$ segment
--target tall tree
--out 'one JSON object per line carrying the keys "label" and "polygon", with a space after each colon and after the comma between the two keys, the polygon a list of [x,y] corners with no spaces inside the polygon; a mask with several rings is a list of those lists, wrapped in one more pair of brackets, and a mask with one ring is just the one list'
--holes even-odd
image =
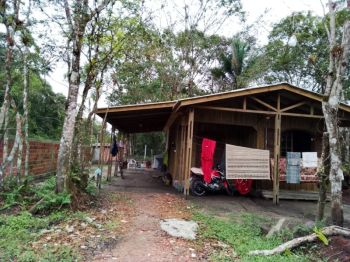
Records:
{"label": "tall tree", "polygon": [[[24,45],[23,62],[23,113],[24,131],[25,155],[25,162],[24,175],[28,177],[29,171],[29,154],[30,150],[29,137],[29,106],[28,102],[29,90],[29,81],[30,77],[29,59],[30,52],[29,47],[30,47],[32,38],[28,29],[31,23],[30,18],[31,9],[32,1],[30,0],[28,2],[28,6],[26,14],[26,18],[25,25],[22,30],[22,44]],[[17,170],[21,171],[21,166],[19,163]],[[21,159],[21,153],[18,158]],[[22,152],[22,148],[18,151]]]}
{"label": "tall tree", "polygon": [[[327,33],[323,21],[322,17],[316,16],[309,12],[297,12],[283,19],[279,22],[275,24],[269,36],[269,43],[264,47],[265,51],[265,63],[267,66],[266,71],[263,77],[265,83],[286,82],[320,93],[324,93],[326,85],[326,80],[325,73],[327,69],[329,61]],[[348,19],[350,13],[346,10],[342,9],[335,12],[335,29],[338,35],[340,35],[344,21]],[[293,46],[293,39],[297,41]]]}
{"label": "tall tree", "polygon": [[[13,84],[13,77],[12,73],[13,59],[15,43],[15,33],[21,23],[19,19],[19,15],[20,7],[21,2],[16,0],[9,3],[5,0],[1,0],[0,5],[0,15],[1,23],[5,26],[6,30],[6,48],[5,71],[5,77],[6,81],[4,91],[4,100],[1,107],[0,112],[0,130],[2,130],[1,134],[3,138],[3,151],[2,162],[0,166],[0,188],[3,184],[4,175],[4,171],[8,164],[13,162],[14,156],[21,142],[21,117],[19,113],[16,109],[15,102],[11,99],[10,94],[11,89]],[[8,152],[8,128],[10,109],[11,103],[16,113],[16,137],[15,142],[12,147],[9,155]]]}
{"label": "tall tree", "polygon": [[219,91],[223,91],[236,89],[245,86],[244,81],[240,81],[240,76],[245,73],[246,69],[250,66],[249,63],[254,60],[249,56],[249,52],[251,47],[247,42],[242,40],[238,38],[232,39],[229,52],[221,52],[219,59],[220,66],[211,69],[211,74],[214,81],[216,81],[219,87]]}
{"label": "tall tree", "polygon": [[328,3],[329,11],[328,15],[329,23],[326,27],[329,43],[329,61],[327,79],[326,77],[325,99],[322,103],[322,107],[327,131],[329,138],[330,171],[329,175],[329,179],[331,187],[331,210],[332,222],[337,225],[343,226],[342,186],[342,181],[344,178],[341,166],[341,161],[339,143],[338,111],[343,89],[344,80],[346,79],[345,74],[347,72],[349,64],[350,46],[350,20],[345,21],[343,28],[343,35],[341,41],[337,41],[336,28],[336,21],[335,12],[338,7],[336,2],[329,0]]}
{"label": "tall tree", "polygon": [[[217,56],[214,52],[218,50],[217,47],[221,44],[216,34],[221,27],[227,24],[225,23],[234,17],[244,18],[240,0],[231,0],[227,1],[215,0],[195,0],[193,1],[168,1],[167,4],[162,4],[161,10],[169,13],[167,30],[174,33],[175,37],[175,45],[171,46],[171,51],[175,56],[184,73],[183,80],[185,95],[190,96],[198,94],[208,87],[208,75],[210,72],[210,68],[214,66]],[[176,17],[173,17],[169,14],[176,14]]]}
{"label": "tall tree", "polygon": [[89,5],[89,1],[85,0],[76,0],[69,4],[68,0],[64,0],[64,10],[68,26],[68,40],[69,46],[71,46],[68,64],[68,78],[69,88],[67,102],[66,114],[64,122],[57,162],[56,179],[56,192],[62,192],[65,187],[65,177],[69,173],[73,163],[72,164],[71,152],[73,141],[76,121],[78,96],[80,83],[80,77],[81,55],[86,27],[96,14],[101,12],[112,0],[104,0],[97,6],[95,5],[92,9]]}

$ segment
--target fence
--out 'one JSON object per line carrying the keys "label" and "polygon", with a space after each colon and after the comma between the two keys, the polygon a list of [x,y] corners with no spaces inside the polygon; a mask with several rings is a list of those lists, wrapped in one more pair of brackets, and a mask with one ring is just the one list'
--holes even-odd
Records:
{"label": "fence", "polygon": [[[32,176],[50,174],[55,172],[56,168],[59,146],[59,142],[48,142],[30,140],[29,145],[29,175],[34,175]],[[17,153],[13,160],[12,167],[9,164],[5,170],[5,175],[10,173],[11,167],[15,175],[17,172]],[[25,162],[25,152],[26,148],[23,144],[22,159],[22,167],[21,174],[24,174]],[[90,150],[90,146],[84,146],[83,149],[84,158],[89,160]],[[3,151],[4,145],[2,140],[0,143],[0,163],[2,163]],[[13,141],[9,141],[8,151],[10,151],[13,145]]]}

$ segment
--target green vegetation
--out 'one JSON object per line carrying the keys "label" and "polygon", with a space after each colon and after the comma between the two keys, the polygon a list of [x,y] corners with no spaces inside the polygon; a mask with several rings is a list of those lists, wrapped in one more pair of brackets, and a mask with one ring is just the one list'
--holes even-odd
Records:
{"label": "green vegetation", "polygon": [[57,194],[55,192],[55,177],[51,177],[44,182],[37,185],[29,183],[30,179],[28,179],[18,186],[14,181],[8,180],[7,185],[6,191],[0,193],[0,195],[3,199],[3,205],[0,209],[6,209],[12,206],[19,205],[23,211],[31,206],[36,203],[35,209],[35,213],[49,213],[54,210],[58,210],[69,205],[70,203],[70,196],[68,193],[64,192]]}
{"label": "green vegetation", "polygon": [[[248,255],[249,251],[260,249],[271,249],[293,237],[293,233],[290,231],[283,231],[277,236],[270,238],[266,238],[262,233],[259,225],[268,222],[268,219],[252,214],[240,214],[232,216],[228,219],[224,219],[211,216],[201,213],[194,213],[194,219],[200,224],[200,239],[212,239],[219,240],[229,245],[242,261],[309,261],[308,254],[305,254],[301,251],[286,252],[281,255],[276,255],[268,257],[253,257]],[[232,257],[226,256],[221,252],[213,253],[211,259],[214,261],[232,261]]]}
{"label": "green vegetation", "polygon": [[[65,221],[76,220],[84,222],[87,216],[85,212],[73,212],[65,209],[70,203],[70,195],[65,192],[57,194],[55,192],[55,178],[53,177],[37,185],[31,184],[27,181],[18,187],[14,181],[6,180],[7,191],[1,193],[0,211],[11,213],[8,215],[0,215],[0,247],[1,261],[75,261],[79,259],[79,254],[72,247],[63,245],[53,245],[45,244],[41,246],[37,246],[33,245],[40,237],[44,230],[52,230],[51,227]],[[94,195],[97,192],[95,186],[89,182],[88,190],[88,194]],[[108,224],[106,228],[116,228],[118,224]],[[35,205],[36,207],[32,212],[39,215],[34,215],[27,211]],[[15,206],[19,206],[20,210],[10,208]]]}
{"label": "green vegetation", "polygon": [[132,134],[132,139],[134,146],[134,150],[133,154],[137,160],[143,160],[144,154],[144,150],[146,144],[147,146],[147,154],[146,159],[151,159],[149,160],[153,161],[151,154],[151,150],[153,154],[162,154],[164,150],[165,146],[165,137],[163,133],[157,132],[153,132],[149,133]]}
{"label": "green vegetation", "polygon": [[[65,103],[66,99],[64,95],[55,93],[49,83],[41,77],[41,73],[48,73],[47,69],[43,69],[44,65],[40,57],[33,55],[32,59],[34,67],[29,76],[30,88],[28,100],[30,109],[28,122],[29,126],[29,137],[38,140],[51,140],[58,141],[61,135],[65,111]],[[19,51],[14,53],[14,67],[12,71],[13,77],[13,83],[10,94],[22,114],[23,109],[22,107],[23,101],[23,76],[22,71],[18,70],[22,61],[21,60]],[[6,79],[5,75],[5,63],[0,63],[0,86],[5,86]],[[2,46],[5,39],[4,35],[0,33],[0,58],[3,62],[5,59],[5,47]],[[15,128],[16,124],[13,116],[10,116],[9,131],[11,136],[15,136]],[[0,98],[1,104],[4,99],[4,92],[0,91]]]}
{"label": "green vegetation", "polygon": [[63,220],[67,217],[67,214],[61,211],[53,213],[45,217],[38,217],[34,216],[28,212],[24,211],[17,215],[0,216],[0,252],[2,261],[74,261],[78,256],[74,250],[68,246],[49,246],[51,245],[44,246],[39,250],[35,250],[31,245],[40,235],[41,230],[48,229],[51,224],[55,224]]}

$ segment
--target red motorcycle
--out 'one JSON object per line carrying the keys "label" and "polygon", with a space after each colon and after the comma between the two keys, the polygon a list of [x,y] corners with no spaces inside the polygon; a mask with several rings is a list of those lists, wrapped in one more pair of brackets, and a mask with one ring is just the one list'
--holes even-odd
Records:
{"label": "red motorcycle", "polygon": [[223,171],[218,164],[217,167],[212,171],[211,176],[211,183],[205,183],[204,178],[203,172],[201,168],[191,167],[190,189],[192,194],[196,196],[203,196],[209,192],[216,192],[225,191],[228,195],[232,195],[239,194],[244,195],[248,194],[251,190],[252,184],[252,180],[248,179],[234,179],[231,184],[226,178],[224,171]]}

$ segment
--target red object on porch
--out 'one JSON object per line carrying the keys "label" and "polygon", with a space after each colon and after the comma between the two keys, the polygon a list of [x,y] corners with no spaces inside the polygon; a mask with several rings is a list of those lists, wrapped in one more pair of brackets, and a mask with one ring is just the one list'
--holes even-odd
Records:
{"label": "red object on porch", "polygon": [[204,137],[202,142],[201,161],[201,166],[203,173],[204,177],[204,181],[207,183],[211,183],[211,177],[212,169],[214,162],[214,154],[216,146],[216,141],[205,138]]}
{"label": "red object on porch", "polygon": [[235,179],[234,182],[234,186],[241,195],[245,195],[249,193],[251,190],[252,184],[252,180],[250,179]]}

